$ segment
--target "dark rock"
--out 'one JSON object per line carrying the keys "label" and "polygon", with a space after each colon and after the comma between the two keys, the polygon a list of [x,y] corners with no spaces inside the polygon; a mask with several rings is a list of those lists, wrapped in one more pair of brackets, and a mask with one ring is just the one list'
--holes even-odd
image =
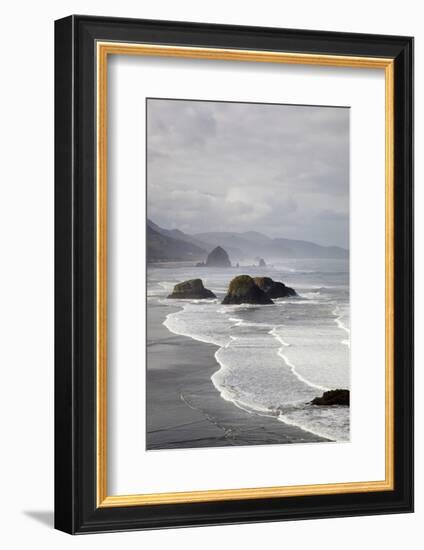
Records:
{"label": "dark rock", "polygon": [[254,281],[257,286],[266,293],[267,296],[271,298],[282,298],[292,296],[297,296],[296,291],[292,288],[288,287],[282,282],[275,281],[271,278],[267,277],[255,277]]}
{"label": "dark rock", "polygon": [[168,298],[177,299],[197,299],[212,298],[216,298],[215,294],[210,290],[205,288],[201,279],[195,279],[191,280],[188,280],[181,283],[175,285],[174,288],[173,293],[168,296]]}
{"label": "dark rock", "polygon": [[349,406],[350,402],[350,394],[349,390],[343,389],[337,389],[324,392],[322,396],[314,398],[311,402],[311,404],[316,405],[325,406],[340,405],[344,405]]}
{"label": "dark rock", "polygon": [[227,294],[221,304],[240,304],[244,303],[253,304],[273,304],[273,301],[258,287],[250,276],[246,275],[241,275],[232,279],[229,286]]}
{"label": "dark rock", "polygon": [[260,258],[258,264],[259,267],[266,267],[266,264],[264,259],[262,258]]}
{"label": "dark rock", "polygon": [[196,267],[205,267],[205,263],[203,262],[197,262],[196,265]]}
{"label": "dark rock", "polygon": [[206,261],[206,266],[215,267],[231,267],[231,263],[228,254],[222,247],[218,246],[212,250],[209,254]]}

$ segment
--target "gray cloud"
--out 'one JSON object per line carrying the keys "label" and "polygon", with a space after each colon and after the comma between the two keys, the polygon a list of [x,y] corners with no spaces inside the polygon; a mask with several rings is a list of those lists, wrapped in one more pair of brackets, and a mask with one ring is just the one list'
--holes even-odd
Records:
{"label": "gray cloud", "polygon": [[309,240],[323,244],[334,244],[348,247],[349,236],[349,109],[302,106],[249,104],[149,99],[148,104],[148,141],[147,148],[148,170],[148,216],[163,227],[180,229],[190,233],[209,231],[260,231],[272,237],[283,237]]}

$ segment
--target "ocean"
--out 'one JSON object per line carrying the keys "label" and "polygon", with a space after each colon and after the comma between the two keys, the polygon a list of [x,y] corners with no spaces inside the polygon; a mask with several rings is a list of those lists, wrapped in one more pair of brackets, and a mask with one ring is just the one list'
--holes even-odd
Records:
{"label": "ocean", "polygon": [[[342,259],[301,259],[279,261],[267,267],[214,268],[185,266],[178,264],[148,268],[147,279],[148,304],[168,304],[179,308],[162,319],[164,326],[172,333],[217,346],[216,358],[216,370],[212,376],[212,382],[223,399],[254,415],[271,416],[283,422],[333,441],[349,441],[349,407],[338,406],[322,407],[311,405],[311,400],[328,389],[350,388],[349,261]],[[241,274],[270,277],[295,289],[299,296],[274,300],[275,305],[224,305],[220,303],[232,278]],[[166,298],[176,283],[192,278],[202,278],[205,287],[217,294],[217,300],[171,300]]]}

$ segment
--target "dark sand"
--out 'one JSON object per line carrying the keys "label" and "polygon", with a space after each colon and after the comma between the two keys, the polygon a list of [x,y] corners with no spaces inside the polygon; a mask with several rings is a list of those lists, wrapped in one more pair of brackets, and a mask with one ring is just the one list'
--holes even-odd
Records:
{"label": "dark sand", "polygon": [[149,304],[148,312],[147,371],[147,394],[146,398],[147,418],[146,450],[180,448],[191,448],[294,443],[326,441],[320,437],[267,416],[262,416],[244,411],[221,397],[211,380],[212,374],[218,370],[219,366],[214,357],[217,347],[213,345],[199,342],[187,337],[174,335],[162,324],[167,314],[177,310],[165,305]]}

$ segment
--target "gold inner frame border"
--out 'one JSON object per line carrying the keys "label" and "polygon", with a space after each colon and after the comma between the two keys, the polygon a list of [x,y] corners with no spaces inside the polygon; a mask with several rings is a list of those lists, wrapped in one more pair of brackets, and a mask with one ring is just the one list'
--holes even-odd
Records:
{"label": "gold inner frame border", "polygon": [[[332,494],[358,493],[394,490],[394,236],[394,60],[390,58],[380,58],[245,50],[193,47],[98,41],[96,45],[97,77],[96,99],[97,103],[97,157],[96,162],[97,218],[96,229],[97,237],[96,272],[97,276],[96,315],[97,324],[96,347],[96,377],[97,385],[96,433],[97,507],[112,507],[201,502]],[[385,73],[385,358],[385,480],[321,484],[225,489],[179,492],[120,495],[108,495],[107,480],[107,254],[107,71],[108,55],[128,55],[222,60],[246,62],[258,62],[358,68],[383,69]]]}

